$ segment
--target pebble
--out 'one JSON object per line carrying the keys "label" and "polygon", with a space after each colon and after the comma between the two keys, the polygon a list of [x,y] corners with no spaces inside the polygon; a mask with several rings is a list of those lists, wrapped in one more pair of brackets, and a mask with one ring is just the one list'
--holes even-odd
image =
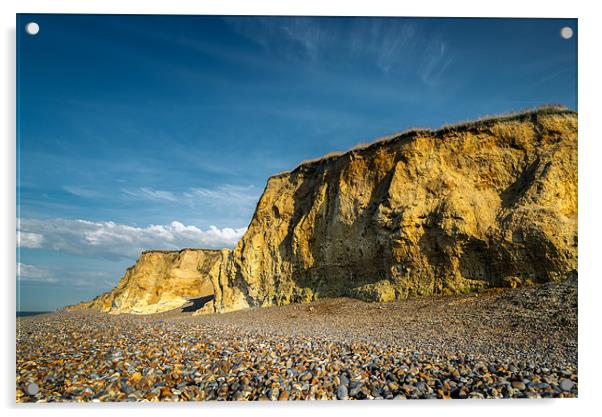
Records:
{"label": "pebble", "polygon": [[307,381],[311,379],[312,379],[313,376],[311,372],[304,372],[304,373],[300,375],[299,379],[302,381]]}
{"label": "pebble", "polygon": [[348,390],[346,385],[341,384],[337,389],[337,399],[340,400],[345,400],[349,398],[348,394]]}
{"label": "pebble", "polygon": [[360,392],[362,388],[362,384],[358,382],[353,382],[350,384],[349,391],[349,395],[353,397],[356,397]]}
{"label": "pebble", "polygon": [[345,374],[341,374],[339,378],[340,378],[340,383],[344,385],[349,385],[349,380]]}
{"label": "pebble", "polygon": [[522,391],[526,389],[526,388],[525,384],[521,381],[513,381],[512,383],[512,387],[514,388]]}
{"label": "pebble", "polygon": [[131,386],[127,384],[122,384],[121,389],[124,393],[129,394],[135,392],[135,389]]}
{"label": "pebble", "polygon": [[571,391],[574,385],[573,381],[572,381],[569,379],[563,379],[560,383],[560,388],[564,391]]}
{"label": "pebble", "polygon": [[[382,304],[378,310],[370,304],[348,299],[320,300],[308,307],[283,306],[204,316],[164,313],[152,316],[112,315],[90,311],[54,313],[18,319],[16,380],[17,402],[55,402],[257,400],[288,400],[475,398],[539,398],[574,397],[578,395],[576,320],[567,300],[576,299],[576,284],[567,282],[553,286],[534,286],[491,295],[448,297],[444,299],[419,299]],[[552,291],[559,293],[557,306],[544,296]],[[566,325],[553,327],[557,314],[566,317]],[[512,326],[508,326],[508,309],[512,309]],[[462,326],[449,326],[455,321]]]}

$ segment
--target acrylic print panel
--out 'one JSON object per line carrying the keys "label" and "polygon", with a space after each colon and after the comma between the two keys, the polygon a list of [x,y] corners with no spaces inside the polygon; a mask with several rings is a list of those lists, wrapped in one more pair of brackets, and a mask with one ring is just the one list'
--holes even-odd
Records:
{"label": "acrylic print panel", "polygon": [[363,399],[536,398],[577,396],[577,21],[573,19],[511,19],[79,15],[17,15],[18,266],[16,402],[52,402]]}

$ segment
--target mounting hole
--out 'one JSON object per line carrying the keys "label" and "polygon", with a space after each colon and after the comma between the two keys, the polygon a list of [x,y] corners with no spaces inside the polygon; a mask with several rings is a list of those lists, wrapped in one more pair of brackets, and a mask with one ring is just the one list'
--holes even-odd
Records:
{"label": "mounting hole", "polygon": [[39,31],[39,25],[35,22],[29,22],[25,27],[26,32],[30,35],[37,35]]}
{"label": "mounting hole", "polygon": [[562,27],[560,31],[560,34],[563,39],[571,39],[573,36],[573,30],[571,27],[565,26],[566,27]]}

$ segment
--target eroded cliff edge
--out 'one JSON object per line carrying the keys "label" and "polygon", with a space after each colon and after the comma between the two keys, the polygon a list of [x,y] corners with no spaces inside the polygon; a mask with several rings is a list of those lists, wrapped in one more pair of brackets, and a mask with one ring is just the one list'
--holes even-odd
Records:
{"label": "eroded cliff edge", "polygon": [[212,268],[219,268],[223,254],[228,251],[197,249],[183,249],[179,251],[146,251],[142,253],[136,264],[128,269],[115,288],[103,294],[88,302],[84,302],[74,306],[67,307],[67,310],[94,309],[107,312],[118,313],[151,314],[171,310],[186,304],[190,298],[209,296],[213,294],[213,285],[208,276],[213,273]]}
{"label": "eroded cliff edge", "polygon": [[[375,301],[387,301],[421,295],[462,293],[494,286],[512,286],[563,279],[577,270],[577,113],[562,108],[546,108],[514,115],[489,119],[440,129],[410,131],[345,153],[303,163],[292,171],[274,175],[269,180],[247,231],[233,251],[218,252],[204,279],[211,284],[215,297],[201,312],[223,312],[249,307],[310,301],[316,298],[346,296]],[[141,290],[124,298],[132,301],[135,294],[144,301],[129,304],[140,306],[154,299]],[[119,303],[110,310],[127,311],[129,303]],[[109,298],[101,303],[92,301],[106,310]],[[117,288],[128,288],[124,278]]]}

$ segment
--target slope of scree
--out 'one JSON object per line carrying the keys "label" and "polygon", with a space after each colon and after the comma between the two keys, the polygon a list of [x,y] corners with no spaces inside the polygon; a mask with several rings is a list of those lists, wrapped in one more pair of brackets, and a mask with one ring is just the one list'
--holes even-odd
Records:
{"label": "slope of scree", "polygon": [[[304,163],[292,171],[270,177],[247,231],[233,251],[221,251],[204,277],[211,285],[216,298],[199,312],[224,312],[250,307],[311,301],[318,298],[344,296],[374,301],[389,301],[434,294],[459,294],[490,287],[514,286],[560,280],[577,272],[577,113],[563,108],[549,107],[513,115],[489,119],[440,129],[407,132],[342,154]],[[117,302],[120,298],[105,295],[92,302],[92,308],[120,311],[134,311],[129,305]],[[140,289],[138,306],[156,301],[157,292],[149,295]],[[127,287],[126,275],[119,286],[108,294]],[[166,276],[160,291],[167,291],[169,280]]]}

